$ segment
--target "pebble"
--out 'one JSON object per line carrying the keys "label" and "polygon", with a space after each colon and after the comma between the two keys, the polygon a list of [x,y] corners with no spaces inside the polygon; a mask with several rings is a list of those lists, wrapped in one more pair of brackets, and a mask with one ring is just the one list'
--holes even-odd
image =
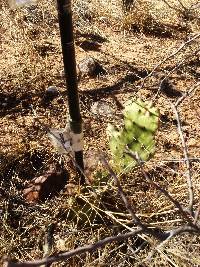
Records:
{"label": "pebble", "polygon": [[5,102],[1,104],[4,108],[5,107],[9,104],[7,103],[5,103]]}
{"label": "pebble", "polygon": [[99,74],[100,73],[99,69],[100,71],[100,65],[94,58],[90,57],[87,57],[81,61],[78,65],[79,70],[81,74],[81,75],[86,76],[95,76]]}
{"label": "pebble", "polygon": [[46,90],[46,94],[49,96],[57,96],[59,93],[59,91],[56,86],[49,86]]}

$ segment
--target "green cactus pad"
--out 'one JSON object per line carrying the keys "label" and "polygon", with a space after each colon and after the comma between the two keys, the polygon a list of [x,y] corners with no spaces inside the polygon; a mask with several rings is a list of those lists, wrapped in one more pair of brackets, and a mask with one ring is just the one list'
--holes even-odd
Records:
{"label": "green cactus pad", "polygon": [[142,160],[146,161],[154,154],[155,150],[155,142],[154,138],[156,131],[158,127],[159,116],[159,112],[157,108],[153,106],[150,102],[144,102],[139,99],[134,101],[130,100],[125,103],[124,114],[124,127],[120,129],[116,129],[113,125],[109,125],[107,129],[110,137],[109,141],[109,145],[111,152],[113,156],[113,160],[117,170],[121,170],[124,169],[128,171],[138,164],[133,160],[130,156],[126,154],[125,150],[127,146],[132,152],[137,153]]}

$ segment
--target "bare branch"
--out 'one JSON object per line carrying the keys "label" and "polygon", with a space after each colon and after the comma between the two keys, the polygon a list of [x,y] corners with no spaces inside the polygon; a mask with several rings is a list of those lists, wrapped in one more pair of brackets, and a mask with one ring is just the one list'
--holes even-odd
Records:
{"label": "bare branch", "polygon": [[[153,98],[154,101],[158,96],[161,90],[162,83],[167,79],[170,75],[171,74],[181,66],[185,61],[198,53],[199,53],[200,49],[199,49],[194,52],[194,53],[187,55],[187,57],[186,57],[182,60],[178,62],[177,63],[174,68],[167,73],[167,75],[165,75],[163,79],[161,79],[158,90],[157,91],[154,97]],[[178,105],[188,96],[200,85],[200,83],[197,83],[195,86],[190,89],[178,99],[175,105]]]}
{"label": "bare branch", "polygon": [[181,12],[180,9],[177,8],[177,7],[170,5],[168,1],[164,0],[162,0],[168,7],[180,13]]}
{"label": "bare branch", "polygon": [[134,221],[136,224],[137,225],[143,228],[144,228],[144,225],[136,215],[129,202],[127,198],[119,181],[116,175],[110,166],[105,158],[102,155],[101,160],[106,168],[109,172],[113,178],[118,189],[118,191],[128,211],[132,217]]}
{"label": "bare branch", "polygon": [[138,162],[138,166],[139,165],[144,176],[147,181],[148,182],[153,185],[156,189],[163,193],[174,205],[179,211],[183,218],[188,222],[191,227],[195,227],[196,228],[188,214],[186,213],[180,203],[175,199],[163,188],[152,180],[147,174],[144,169],[141,161],[139,157],[132,152],[128,150],[126,150],[126,153],[131,157]]}
{"label": "bare branch", "polygon": [[183,150],[184,156],[186,160],[185,162],[187,170],[186,172],[188,188],[189,198],[189,210],[191,215],[194,216],[193,206],[194,204],[194,196],[192,180],[191,167],[190,160],[189,162],[188,155],[188,151],[185,140],[183,134],[180,118],[177,110],[175,105],[172,104],[172,106],[174,113],[176,117],[178,128],[179,135],[182,143]]}
{"label": "bare branch", "polygon": [[[48,257],[41,260],[30,261],[19,263],[21,262],[17,262],[5,260],[3,266],[4,267],[35,267],[43,265],[49,265],[53,263],[61,261],[65,261],[70,258],[87,252],[91,253],[96,250],[103,247],[108,244],[112,243],[113,242],[118,242],[125,241],[125,240],[138,234],[145,233],[143,232],[145,231],[140,228],[133,231],[129,232],[125,234],[120,234],[116,236],[114,236],[108,237],[93,244],[83,246],[70,251],[59,254],[55,256]],[[194,229],[194,227],[188,226],[183,226],[176,229],[174,229],[168,232],[166,232],[166,239],[162,242],[159,245],[159,247],[164,244],[176,235],[181,234],[185,232],[189,232],[194,233],[194,232],[199,233],[199,229]]]}
{"label": "bare branch", "polygon": [[125,234],[120,234],[116,236],[114,236],[108,237],[93,244],[83,246],[70,251],[59,254],[55,256],[48,257],[41,260],[31,261],[29,261],[21,263],[9,261],[5,261],[4,263],[4,267],[33,267],[50,264],[55,263],[53,262],[65,261],[70,258],[87,252],[92,252],[100,248],[104,247],[104,246],[113,242],[118,242],[123,241],[138,234],[142,233],[143,230],[141,228],[134,231],[129,232]]}
{"label": "bare branch", "polygon": [[200,203],[198,207],[198,208],[195,214],[194,223],[195,224],[197,224],[200,213]]}
{"label": "bare branch", "polygon": [[196,232],[196,233],[200,234],[200,230],[199,228],[195,228],[191,226],[187,225],[185,225],[178,228],[174,229],[173,229],[168,232],[169,233],[169,237],[167,238],[168,240],[180,234],[188,232],[186,233],[192,233]]}
{"label": "bare branch", "polygon": [[143,229],[143,233],[147,233],[147,234],[151,235],[160,240],[163,240],[167,238],[168,233],[166,234],[165,232],[158,228],[153,229],[151,228],[147,225],[143,224],[139,218],[137,216],[131,206],[125,194],[117,176],[112,169],[107,161],[105,157],[101,157],[101,159],[105,167],[106,167],[110,174],[113,178],[118,189],[118,191],[128,211],[132,217],[137,226],[141,227]]}
{"label": "bare branch", "polygon": [[151,76],[160,66],[168,60],[172,58],[176,55],[182,50],[194,41],[200,37],[200,33],[197,34],[192,38],[185,42],[173,53],[168,56],[165,57],[164,60],[163,60],[155,66],[151,72],[144,78],[143,83],[144,85],[145,80]]}

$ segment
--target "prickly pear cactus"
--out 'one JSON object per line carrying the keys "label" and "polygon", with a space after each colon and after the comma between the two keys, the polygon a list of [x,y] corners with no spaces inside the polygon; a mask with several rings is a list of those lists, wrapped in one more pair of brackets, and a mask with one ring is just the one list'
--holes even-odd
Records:
{"label": "prickly pear cactus", "polygon": [[110,149],[113,156],[114,165],[118,171],[128,171],[138,164],[130,156],[126,154],[125,149],[126,148],[133,152],[137,153],[141,159],[145,161],[149,159],[154,153],[155,149],[155,141],[154,139],[155,133],[158,127],[159,116],[159,112],[157,108],[152,106],[151,102],[144,102],[140,99],[134,100],[130,100],[125,103],[124,116],[124,127],[118,130],[113,126],[109,124],[107,130],[110,137],[109,142]]}

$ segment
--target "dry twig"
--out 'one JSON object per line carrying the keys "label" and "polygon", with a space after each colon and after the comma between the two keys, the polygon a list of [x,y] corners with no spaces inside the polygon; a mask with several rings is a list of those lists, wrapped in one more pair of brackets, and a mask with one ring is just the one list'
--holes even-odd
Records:
{"label": "dry twig", "polygon": [[137,230],[129,232],[125,234],[122,234],[115,236],[108,237],[93,244],[83,246],[70,251],[59,254],[55,256],[48,257],[41,260],[29,261],[21,263],[19,263],[11,261],[5,261],[4,263],[4,267],[33,267],[50,264],[55,263],[53,262],[65,261],[70,258],[87,252],[92,252],[100,248],[104,247],[104,246],[113,242],[118,242],[123,241],[138,234],[142,232],[142,230],[141,229],[137,229]]}
{"label": "dry twig", "polygon": [[185,162],[187,170],[186,174],[187,178],[188,189],[189,197],[189,208],[188,206],[191,215],[194,216],[193,206],[194,204],[194,196],[192,180],[191,167],[190,160],[189,162],[188,155],[188,151],[187,147],[183,134],[181,123],[180,119],[179,114],[175,105],[172,104],[172,106],[174,113],[176,117],[178,128],[179,135],[182,143],[183,150],[184,156],[186,161]]}
{"label": "dry twig", "polygon": [[182,216],[188,223],[191,227],[195,227],[196,228],[188,214],[186,213],[180,203],[171,196],[166,190],[161,187],[150,178],[147,174],[144,169],[141,161],[139,157],[132,152],[128,150],[125,152],[131,157],[138,162],[138,166],[139,165],[144,176],[147,181],[148,182],[153,185],[156,189],[163,193],[174,205],[179,211]]}
{"label": "dry twig", "polygon": [[105,158],[106,157],[101,157],[101,160],[106,168],[109,172],[113,178],[118,189],[118,191],[128,211],[132,217],[135,223],[142,228],[144,228],[144,226],[142,222],[140,220],[136,215],[129,202],[127,198],[119,181],[116,175],[110,166]]}
{"label": "dry twig", "polygon": [[173,53],[168,56],[165,57],[161,62],[156,65],[153,69],[143,80],[143,85],[146,80],[147,79],[151,76],[152,76],[153,73],[164,63],[168,60],[172,58],[176,55],[182,50],[189,45],[194,41],[200,37],[200,33],[197,34],[192,38],[185,42]]}
{"label": "dry twig", "polygon": [[198,208],[195,214],[194,223],[195,224],[197,224],[199,218],[200,212],[200,203],[198,207]]}

